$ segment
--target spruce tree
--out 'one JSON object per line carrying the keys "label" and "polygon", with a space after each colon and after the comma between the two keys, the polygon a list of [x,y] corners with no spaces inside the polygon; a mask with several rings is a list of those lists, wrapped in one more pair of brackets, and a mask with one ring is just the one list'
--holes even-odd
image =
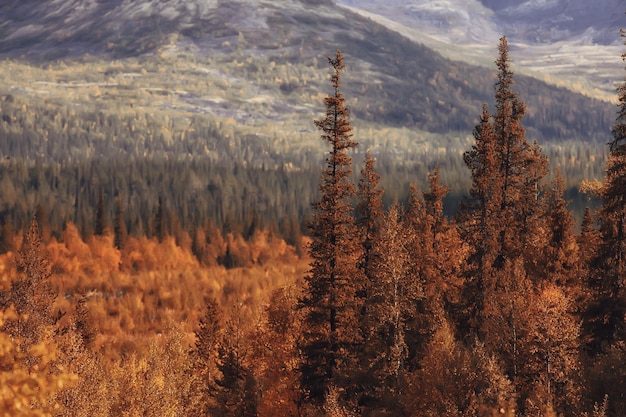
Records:
{"label": "spruce tree", "polygon": [[[443,205],[443,199],[449,191],[448,187],[440,184],[439,177],[439,169],[437,168],[428,175],[429,183],[429,191],[424,194],[424,207],[421,235],[417,242],[422,241],[421,274],[429,303],[441,303],[446,292],[450,289],[448,285],[455,271],[453,265],[459,261],[455,251],[460,243],[454,239],[454,234],[450,233],[452,228],[444,214]],[[441,306],[427,306],[432,310]]]}
{"label": "spruce tree", "polygon": [[495,97],[494,132],[499,157],[501,184],[501,209],[505,221],[499,233],[501,254],[507,257],[512,257],[521,253],[535,231],[531,221],[535,216],[539,208],[537,203],[540,182],[547,173],[547,159],[536,144],[530,145],[525,136],[525,130],[521,124],[522,120],[526,113],[526,106],[512,89],[513,81],[508,54],[508,43],[506,37],[502,37],[499,46],[499,57],[496,63],[499,71]]}
{"label": "spruce tree", "polygon": [[104,195],[102,188],[99,188],[98,201],[96,208],[95,221],[95,234],[102,237],[109,226],[108,218],[105,206]]}
{"label": "spruce tree", "polygon": [[472,249],[467,277],[468,282],[466,300],[471,300],[467,308],[468,325],[475,330],[480,329],[481,313],[484,293],[487,286],[495,286],[493,269],[501,270],[507,262],[522,256],[525,263],[533,263],[533,258],[526,255],[540,250],[532,247],[537,244],[536,235],[539,229],[538,220],[545,211],[543,202],[540,197],[540,183],[547,172],[547,160],[537,143],[530,145],[525,136],[525,130],[521,124],[526,111],[525,105],[512,89],[514,82],[508,54],[508,43],[506,37],[501,37],[499,47],[499,56],[496,62],[498,77],[495,87],[495,112],[491,116],[484,105],[480,123],[474,130],[475,144],[464,156],[464,160],[471,172],[473,181],[469,199],[464,202],[461,218],[464,238]]}
{"label": "spruce tree", "polygon": [[359,316],[359,326],[364,342],[359,357],[359,367],[354,374],[358,374],[359,384],[363,389],[358,394],[360,403],[367,402],[375,395],[373,387],[376,383],[372,377],[371,359],[380,354],[380,345],[376,334],[380,324],[379,307],[383,300],[375,294],[380,284],[381,275],[379,269],[381,262],[379,246],[383,243],[380,240],[381,228],[383,220],[383,207],[382,198],[383,190],[379,188],[380,177],[375,170],[375,161],[369,150],[366,152],[365,165],[361,172],[361,177],[358,184],[357,203],[355,210],[356,225],[360,236],[360,242],[362,249],[358,266],[365,279],[363,287],[357,295],[362,306]]}
{"label": "spruce tree", "polygon": [[423,300],[423,289],[419,277],[412,268],[410,245],[415,239],[413,231],[404,225],[402,209],[395,203],[383,217],[379,235],[375,242],[374,249],[375,253],[371,285],[368,294],[366,314],[367,325],[367,348],[364,352],[366,375],[364,382],[363,404],[368,408],[397,415],[401,414],[400,398],[406,383],[409,348],[407,341],[407,328],[416,323],[417,304]]}
{"label": "spruce tree", "polygon": [[128,235],[127,229],[125,221],[121,195],[117,197],[114,225],[114,232],[115,236],[114,241],[115,247],[121,250],[124,249]]}
{"label": "spruce tree", "polygon": [[411,185],[408,206],[403,225],[410,233],[408,242],[411,279],[415,285],[419,285],[422,293],[418,298],[415,293],[411,309],[406,311],[406,336],[409,349],[409,359],[408,364],[411,369],[418,368],[428,342],[432,336],[437,324],[441,322],[445,309],[451,309],[452,304],[458,305],[459,293],[461,286],[458,277],[460,273],[459,266],[463,264],[464,252],[456,227],[450,224],[443,211],[443,199],[449,189],[439,183],[439,170],[436,169],[428,175],[430,189],[422,196],[415,187]]}
{"label": "spruce tree", "polygon": [[[624,341],[626,337],[626,328],[624,322],[626,311],[626,294],[624,289],[626,272],[626,206],[624,197],[626,193],[626,81],[617,88],[619,99],[617,118],[612,130],[613,139],[609,144],[609,153],[606,165],[605,183],[601,193],[602,203],[598,216],[601,238],[596,261],[596,267],[590,282],[594,298],[591,302],[590,309],[587,315],[588,327],[591,332],[591,348],[597,352],[599,348],[619,340]],[[626,61],[626,53],[621,57]]]}
{"label": "spruce tree", "polygon": [[462,236],[471,248],[463,300],[466,304],[460,329],[466,334],[470,328],[475,330],[480,327],[480,313],[483,308],[485,283],[496,260],[500,251],[498,240],[503,222],[501,218],[502,214],[500,209],[502,194],[499,190],[502,184],[497,151],[497,145],[487,106],[483,105],[480,122],[473,131],[475,142],[471,150],[464,154],[464,160],[471,172],[472,180],[472,185],[469,198],[463,201],[460,213],[460,221]]}
{"label": "spruce tree", "polygon": [[365,166],[361,172],[361,177],[359,182],[357,195],[358,201],[356,208],[356,224],[361,236],[363,251],[360,266],[364,274],[371,280],[373,277],[372,267],[374,252],[374,243],[380,230],[380,226],[382,219],[383,204],[382,199],[383,190],[378,188],[380,177],[375,170],[375,161],[369,150],[366,153]]}
{"label": "spruce tree", "polygon": [[544,271],[539,271],[543,278],[557,285],[566,287],[567,296],[576,298],[581,289],[577,268],[578,262],[578,247],[574,233],[574,221],[572,213],[568,208],[568,203],[564,198],[564,180],[558,170],[548,195],[548,209],[546,219],[547,244],[543,251],[537,254],[537,258],[543,257],[542,267]]}
{"label": "spruce tree", "polygon": [[349,113],[340,87],[341,74],[344,69],[342,52],[337,51],[335,58],[328,58],[333,69],[332,80],[333,94],[325,98],[327,116],[314,122],[322,132],[321,139],[331,146],[322,175],[320,186],[321,198],[314,206],[314,213],[310,225],[312,243],[309,249],[312,260],[309,273],[305,278],[305,287],[299,303],[304,315],[303,327],[300,348],[302,353],[301,376],[301,388],[304,401],[321,406],[326,393],[331,386],[346,388],[351,370],[355,363],[355,353],[360,343],[357,315],[360,310],[357,294],[363,288],[363,278],[358,266],[360,251],[358,234],[352,214],[351,200],[355,195],[355,187],[350,181],[352,170],[352,158],[346,153],[358,144],[352,140],[352,129],[348,119]]}
{"label": "spruce tree", "polygon": [[[578,252],[578,263],[577,267],[580,287],[581,291],[575,299],[577,311],[585,316],[593,299],[592,294],[588,290],[594,272],[600,240],[600,233],[596,226],[596,220],[589,207],[586,207],[581,224],[581,233],[577,236]],[[589,335],[589,320],[583,320],[583,327],[582,332],[585,337]]]}
{"label": "spruce tree", "polygon": [[204,313],[198,324],[198,328],[195,333],[196,338],[195,347],[191,353],[191,358],[195,372],[195,382],[199,384],[199,390],[203,395],[199,402],[197,410],[194,410],[194,414],[201,415],[208,414],[210,410],[215,410],[218,406],[216,398],[218,391],[218,386],[217,382],[220,378],[219,361],[218,359],[220,342],[223,338],[224,328],[222,309],[214,299],[209,299],[206,306]]}
{"label": "spruce tree", "polygon": [[[59,317],[53,314],[53,306],[56,296],[51,283],[50,263],[44,253],[37,220],[34,216],[24,237],[23,245],[18,252],[15,261],[19,277],[12,282],[7,294],[0,294],[1,305],[3,309],[11,305],[14,307],[17,316],[17,320],[7,320],[3,329],[13,338],[19,342],[20,349],[24,352],[28,352],[29,348],[42,341],[55,325]],[[35,360],[30,355],[26,355],[26,361],[29,367],[34,365]]]}
{"label": "spruce tree", "polygon": [[215,403],[209,406],[210,415],[218,417],[254,417],[258,415],[258,408],[259,387],[255,376],[251,368],[248,364],[247,353],[248,347],[242,329],[243,325],[241,312],[238,307],[231,311],[231,317],[226,321],[224,330],[217,344],[217,366],[219,372],[210,388],[210,393]]}

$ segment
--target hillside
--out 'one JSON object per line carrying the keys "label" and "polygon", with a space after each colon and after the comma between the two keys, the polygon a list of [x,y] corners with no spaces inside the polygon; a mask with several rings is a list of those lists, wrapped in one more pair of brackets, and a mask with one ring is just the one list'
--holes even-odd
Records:
{"label": "hillside", "polygon": [[[160,195],[172,196],[167,204],[187,228],[206,220],[247,222],[254,206],[267,225],[305,216],[316,196],[316,182],[325,151],[312,121],[322,115],[324,97],[328,92],[328,57],[338,48],[344,51],[347,68],[343,82],[359,146],[356,164],[368,147],[378,158],[388,201],[405,198],[408,183],[425,184],[427,171],[441,166],[442,178],[458,195],[468,188],[468,175],[461,156],[471,145],[471,133],[484,102],[492,102],[495,69],[451,60],[400,33],[328,1],[283,1],[279,7],[270,1],[160,2],[111,0],[74,2],[13,2],[0,4],[1,64],[0,172],[8,189],[16,190],[2,201],[2,212],[14,219],[14,226],[23,225],[39,202],[47,203],[57,225],[71,218],[88,229],[100,188],[104,190],[112,216],[115,198],[120,192],[132,207],[137,230],[147,227],[145,210],[155,210]],[[529,108],[525,123],[529,139],[538,141],[566,177],[568,187],[575,187],[582,178],[601,178],[605,148],[616,111],[613,104],[594,99],[518,74],[515,87]],[[297,182],[283,195],[275,184],[276,178],[290,178]],[[493,60],[497,54],[495,42],[484,59]],[[189,178],[173,184],[173,178]]]}
{"label": "hillside", "polygon": [[522,2],[479,0],[466,1],[454,0],[427,1],[423,0],[402,1],[354,0],[338,0],[339,3],[360,14],[366,16],[438,51],[451,59],[488,67],[492,65],[491,52],[499,37],[505,34],[509,39],[515,56],[514,60],[520,72],[587,95],[614,102],[616,82],[622,79],[622,65],[615,57],[623,52],[618,31],[626,25],[623,2],[612,0],[589,2],[579,0],[531,1]]}
{"label": "hillside", "polygon": [[[128,76],[124,67],[143,70],[133,75],[125,87],[158,90],[173,99],[173,104],[166,106],[158,101],[152,105],[161,111],[169,107],[186,112],[207,112],[241,119],[298,119],[301,130],[310,128],[319,101],[311,98],[324,89],[325,57],[337,48],[345,50],[350,71],[345,84],[356,118],[382,125],[403,126],[433,133],[470,132],[476,122],[481,104],[489,100],[493,87],[493,70],[453,62],[383,26],[326,1],[285,1],[278,8],[273,2],[211,1],[128,2],[123,0],[100,2],[75,0],[70,2],[10,2],[0,6],[0,50],[3,56],[28,65],[53,65],[63,60],[68,69],[44,80],[45,74],[20,70],[19,77],[9,78],[11,87],[36,99],[45,99],[49,89],[64,88],[63,82],[72,83],[73,89],[80,89],[86,81],[107,90]],[[528,127],[532,137],[544,142],[571,139],[605,142],[614,111],[612,106],[561,90],[531,78],[518,77],[519,88],[529,107]],[[185,86],[200,80],[223,85],[220,99],[208,96],[209,91],[196,88],[190,94]],[[100,64],[86,69],[84,62]],[[117,68],[111,69],[111,59],[116,59]],[[47,82],[44,90],[36,85],[43,81]]]}

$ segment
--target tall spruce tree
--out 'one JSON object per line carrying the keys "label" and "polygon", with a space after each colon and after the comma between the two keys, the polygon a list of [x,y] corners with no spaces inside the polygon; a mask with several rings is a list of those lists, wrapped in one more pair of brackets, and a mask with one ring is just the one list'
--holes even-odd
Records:
{"label": "tall spruce tree", "polygon": [[358,313],[360,309],[357,295],[363,285],[362,274],[358,267],[360,252],[359,238],[352,212],[351,201],[355,194],[355,187],[350,181],[352,170],[352,160],[346,152],[358,144],[353,140],[345,100],[340,88],[341,74],[344,68],[342,52],[337,51],[335,58],[328,58],[333,69],[332,80],[333,94],[325,98],[327,116],[314,122],[322,132],[321,138],[331,146],[322,175],[320,186],[321,198],[314,206],[314,213],[310,226],[312,242],[310,246],[311,266],[309,274],[305,278],[306,285],[298,304],[305,314],[300,347],[302,355],[301,374],[301,388],[304,402],[320,406],[329,387],[345,388],[349,386],[350,371],[355,363],[355,352],[358,348],[361,337],[358,330]]}
{"label": "tall spruce tree", "polygon": [[[609,145],[609,153],[606,165],[606,173],[604,186],[602,190],[602,205],[598,214],[601,238],[596,261],[596,269],[592,275],[590,285],[594,293],[587,316],[587,326],[590,331],[592,349],[597,352],[599,348],[619,340],[624,341],[626,337],[626,327],[624,321],[626,310],[626,293],[624,289],[626,282],[626,129],[626,80],[617,89],[619,100],[616,121],[612,129],[613,138]],[[626,61],[626,52],[621,58]]]}
{"label": "tall spruce tree", "polygon": [[381,277],[379,269],[381,251],[377,249],[380,245],[381,228],[383,223],[383,205],[382,198],[383,190],[378,187],[380,178],[375,169],[375,160],[368,149],[366,155],[364,167],[361,171],[361,177],[358,184],[357,203],[355,210],[355,219],[360,238],[360,243],[362,247],[360,259],[358,265],[365,278],[364,284],[357,296],[362,307],[359,316],[359,327],[364,341],[359,357],[359,366],[354,375],[361,374],[357,377],[362,390],[357,395],[361,404],[368,403],[374,396],[376,379],[372,377],[372,371],[371,360],[381,354],[377,333],[380,323],[379,311],[378,307],[383,301],[376,293],[379,286]]}
{"label": "tall spruce tree", "polygon": [[496,63],[499,71],[496,85],[494,122],[493,126],[500,166],[501,188],[501,209],[505,222],[499,231],[501,256],[511,257],[521,254],[534,232],[532,221],[539,209],[537,202],[540,182],[547,173],[547,159],[536,144],[530,145],[525,136],[525,130],[521,124],[522,120],[526,113],[526,105],[511,88],[514,83],[508,55],[508,43],[506,37],[501,37],[499,47],[499,57]]}
{"label": "tall spruce tree", "polygon": [[483,105],[480,122],[473,131],[475,142],[471,150],[464,154],[464,160],[471,172],[472,182],[470,197],[463,202],[460,213],[460,221],[462,236],[469,243],[472,250],[469,260],[463,299],[467,304],[462,325],[464,333],[468,332],[469,328],[478,329],[480,313],[484,306],[484,292],[485,282],[488,278],[499,252],[498,238],[503,222],[501,218],[501,176],[498,160],[497,145],[487,106]]}
{"label": "tall spruce tree", "polygon": [[473,181],[469,199],[464,202],[461,218],[464,237],[473,249],[470,261],[466,299],[471,301],[468,307],[469,326],[476,330],[480,328],[482,304],[486,286],[496,286],[493,281],[497,275],[490,271],[503,269],[507,260],[512,261],[521,256],[525,262],[533,262],[525,256],[529,247],[536,244],[535,236],[539,226],[537,219],[546,211],[540,197],[540,183],[547,172],[547,159],[537,144],[530,145],[525,136],[525,130],[521,124],[526,111],[525,105],[512,89],[514,82],[508,54],[508,43],[506,37],[501,37],[499,47],[499,56],[496,62],[498,77],[495,87],[495,112],[491,116],[484,105],[480,122],[473,132],[476,142],[464,156],[464,160],[471,172]]}

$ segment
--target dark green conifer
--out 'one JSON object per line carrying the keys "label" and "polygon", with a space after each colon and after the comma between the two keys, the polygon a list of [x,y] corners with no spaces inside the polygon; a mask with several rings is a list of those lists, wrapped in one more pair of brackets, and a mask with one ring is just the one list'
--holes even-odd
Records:
{"label": "dark green conifer", "polygon": [[121,195],[117,199],[115,215],[114,223],[115,245],[119,250],[124,249],[128,235],[127,229],[125,221]]}
{"label": "dark green conifer", "polygon": [[99,190],[97,206],[96,205],[95,226],[94,233],[98,236],[102,236],[108,228],[109,224],[108,217],[105,205],[104,197],[104,193],[101,187]]}

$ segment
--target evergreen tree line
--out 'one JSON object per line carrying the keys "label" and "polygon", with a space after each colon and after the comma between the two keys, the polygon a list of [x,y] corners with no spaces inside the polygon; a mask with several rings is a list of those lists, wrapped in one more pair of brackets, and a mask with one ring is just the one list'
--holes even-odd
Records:
{"label": "evergreen tree line", "polygon": [[474,145],[463,157],[472,179],[470,195],[463,200],[458,214],[451,221],[443,213],[443,198],[449,190],[440,184],[437,168],[429,176],[430,186],[424,194],[411,186],[407,207],[395,204],[385,211],[374,160],[369,154],[357,187],[351,182],[352,162],[347,152],[358,145],[352,138],[345,100],[339,88],[343,64],[341,52],[332,60],[334,94],[326,98],[327,116],[316,123],[330,148],[320,186],[321,198],[315,206],[311,227],[311,268],[296,306],[302,315],[300,341],[300,401],[305,410],[314,414],[332,407],[345,415],[545,415],[623,415],[626,411],[621,384],[624,380],[625,299],[623,290],[624,236],[624,141],[626,137],[626,87],[620,87],[620,108],[611,143],[605,183],[596,190],[603,203],[595,215],[586,210],[580,234],[575,234],[573,216],[564,197],[564,180],[558,171],[547,184],[548,160],[538,144],[528,142],[522,122],[527,110],[515,90],[506,37],[500,39],[494,111],[484,104],[479,123],[473,131]]}
{"label": "evergreen tree line", "polygon": [[[256,167],[235,161],[218,162],[206,157],[184,160],[153,158],[133,158],[126,156],[114,158],[86,158],[74,162],[32,161],[14,157],[0,161],[0,217],[3,221],[0,236],[0,253],[15,249],[12,243],[14,235],[27,229],[31,217],[36,212],[46,241],[52,235],[59,240],[67,222],[75,224],[85,240],[107,228],[113,230],[123,227],[132,236],[156,236],[156,225],[160,200],[163,213],[162,232],[180,238],[185,232],[192,236],[199,230],[218,229],[226,233],[238,233],[247,238],[254,229],[269,229],[295,244],[299,236],[307,233],[306,220],[311,214],[311,203],[320,197],[317,182],[320,173],[319,166],[312,163],[299,167],[284,165],[277,168]],[[407,201],[409,184],[419,184],[420,188],[427,186],[424,180],[436,162],[452,191],[443,198],[446,216],[454,216],[470,184],[461,156],[449,155],[433,162],[428,155],[414,156],[406,161],[399,161],[398,156],[382,152],[376,154],[376,167],[381,176],[381,186],[385,189],[384,206],[388,207],[395,201]],[[599,164],[590,164],[588,160],[592,152],[585,144],[573,147],[555,148],[547,152],[551,159],[557,159],[565,177],[570,179],[566,192],[569,204],[579,224],[587,205],[598,205],[595,201],[590,202],[572,181],[584,175],[588,178],[600,178]],[[363,152],[356,157],[360,163],[364,157]]]}
{"label": "evergreen tree line", "polygon": [[310,200],[316,193],[315,181],[309,172],[280,169],[251,168],[236,164],[217,164],[205,159],[187,162],[145,159],[135,161],[98,159],[79,164],[36,164],[30,168],[21,161],[6,161],[0,164],[0,172],[3,191],[0,201],[0,214],[3,219],[3,252],[11,249],[11,236],[17,231],[26,229],[33,214],[37,213],[45,239],[54,236],[59,240],[67,222],[76,224],[84,240],[93,234],[102,235],[107,228],[114,231],[123,227],[130,235],[147,237],[170,235],[180,239],[183,234],[193,235],[198,229],[217,228],[226,233],[236,233],[248,238],[258,229],[269,229],[295,243],[301,233],[300,221],[309,210]]}

